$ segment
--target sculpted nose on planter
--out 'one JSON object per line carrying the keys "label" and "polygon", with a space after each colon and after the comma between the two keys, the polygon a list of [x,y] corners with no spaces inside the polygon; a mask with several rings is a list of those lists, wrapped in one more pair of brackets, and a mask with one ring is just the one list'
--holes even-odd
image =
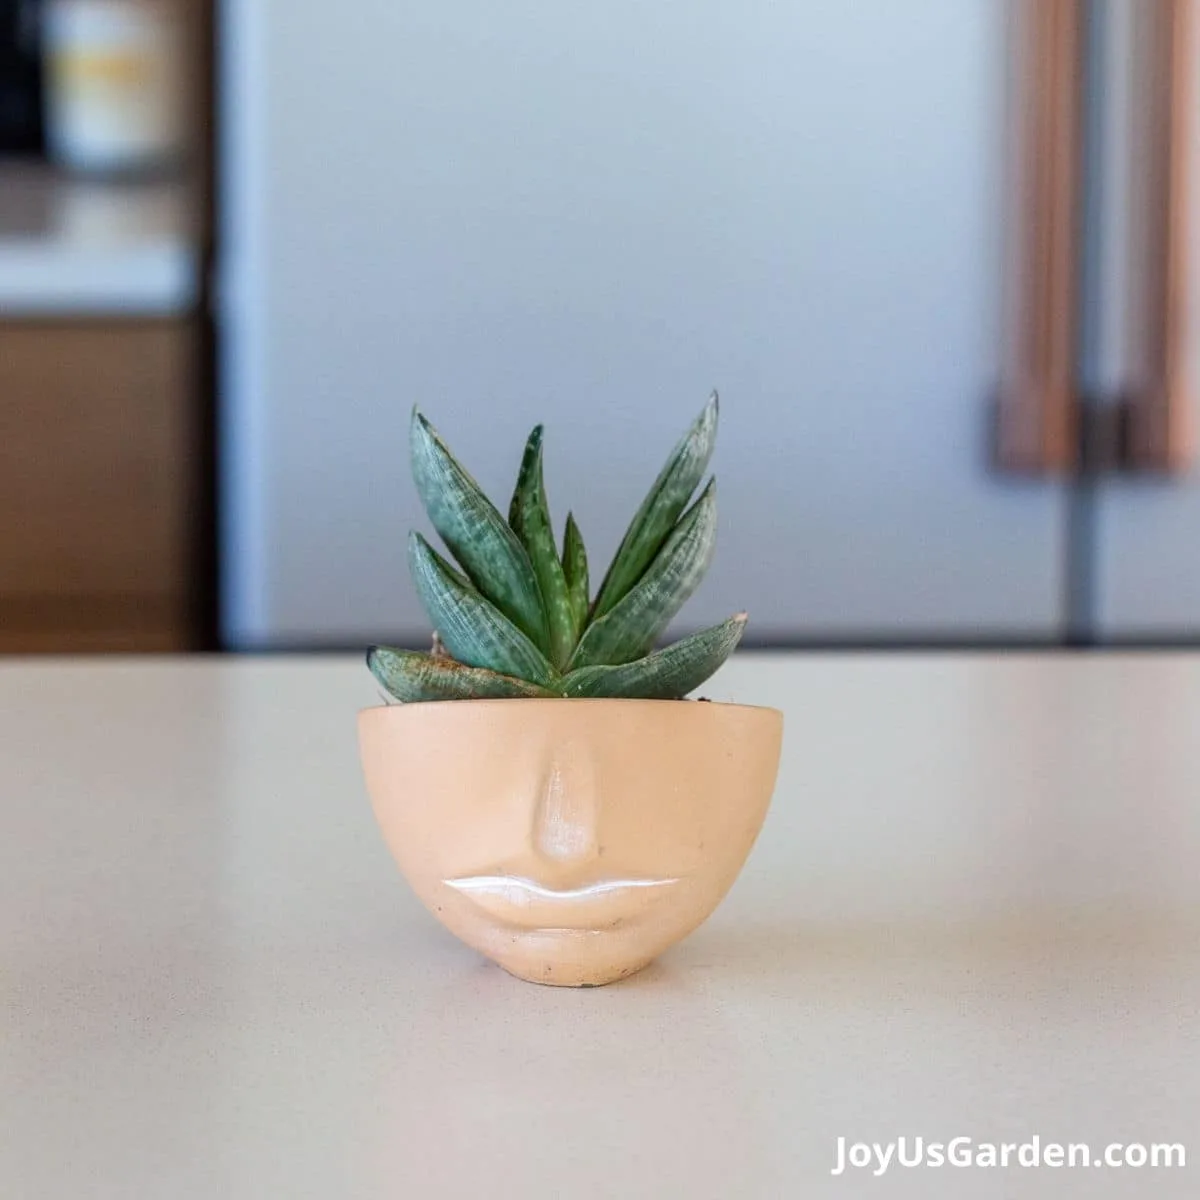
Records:
{"label": "sculpted nose on planter", "polygon": [[599,804],[594,765],[585,748],[576,743],[569,743],[553,748],[541,777],[539,794],[533,808],[531,843],[534,853],[542,859],[565,866],[584,863],[598,856]]}
{"label": "sculpted nose on planter", "polygon": [[507,926],[558,936],[611,928],[641,916],[681,881],[675,877],[648,877],[638,871],[622,871],[616,863],[607,874],[598,867],[602,851],[598,833],[601,816],[601,786],[595,760],[586,745],[556,743],[546,753],[530,797],[524,850],[479,874],[445,879],[445,884],[473,902],[476,907]]}

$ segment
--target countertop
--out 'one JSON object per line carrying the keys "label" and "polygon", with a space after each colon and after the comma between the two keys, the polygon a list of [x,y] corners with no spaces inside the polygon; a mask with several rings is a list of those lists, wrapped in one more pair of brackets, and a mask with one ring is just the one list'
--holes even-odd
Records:
{"label": "countertop", "polygon": [[73,179],[43,167],[14,163],[0,164],[0,319],[127,316],[146,317],[173,316],[188,312],[196,303],[199,290],[199,258],[185,184],[173,181],[116,183]]}
{"label": "countertop", "polygon": [[[1196,1198],[1200,1183],[1200,656],[751,655],[741,654],[704,691],[707,696],[783,707],[787,724],[779,786],[764,832],[731,895],[706,926],[641,974],[609,988],[560,991],[517,982],[459,945],[417,906],[374,828],[356,760],[354,712],[377,698],[364,666],[347,658],[7,662],[0,665],[0,1193],[7,1197],[319,1198],[765,1198],[842,1196]],[[883,1180],[855,1167],[835,1177],[839,1140],[884,1144],[900,1137],[1022,1144],[1034,1137],[1064,1143],[1183,1144],[1186,1168],[890,1168]]]}

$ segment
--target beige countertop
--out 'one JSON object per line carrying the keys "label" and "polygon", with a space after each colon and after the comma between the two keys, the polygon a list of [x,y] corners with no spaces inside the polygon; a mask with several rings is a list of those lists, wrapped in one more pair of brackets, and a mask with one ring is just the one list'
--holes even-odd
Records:
{"label": "beige countertop", "polygon": [[112,183],[69,178],[47,168],[11,163],[0,165],[0,319],[126,316],[172,316],[188,312],[196,304],[199,291],[199,257],[189,212],[186,186],[178,182]]}
{"label": "beige countertop", "polygon": [[[513,1197],[769,1198],[838,1196],[1196,1198],[1200,1183],[1200,656],[772,656],[740,655],[704,693],[784,708],[785,754],[773,810],[741,879],[711,922],[645,972],[622,984],[582,992],[520,984],[458,945],[420,909],[397,874],[374,828],[355,758],[353,712],[376,696],[361,664],[342,658],[0,663],[0,1194],[16,1198]],[[838,1140],[1024,1142],[1184,1144],[1186,1168],[902,1168],[835,1175]]]}

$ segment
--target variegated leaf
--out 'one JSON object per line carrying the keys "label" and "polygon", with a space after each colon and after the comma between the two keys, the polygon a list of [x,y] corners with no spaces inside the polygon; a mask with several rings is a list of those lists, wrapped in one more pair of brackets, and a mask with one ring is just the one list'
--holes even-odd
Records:
{"label": "variegated leaf", "polygon": [[461,579],[419,533],[413,532],[409,540],[409,566],[420,598],[434,628],[453,657],[467,666],[484,668],[539,684],[546,684],[557,675],[544,655],[523,632],[481,594]]}
{"label": "variegated leaf", "polygon": [[561,683],[561,691],[566,697],[672,699],[683,698],[713,675],[735,650],[743,634],[747,618],[743,612],[718,626],[703,631],[638,660],[619,666],[599,665],[586,667],[570,672]]}
{"label": "variegated leaf", "polygon": [[574,639],[576,643],[586,627],[589,603],[588,561],[584,541],[572,513],[568,513],[564,536],[563,565],[572,615]]}
{"label": "variegated leaf", "polygon": [[715,444],[719,411],[718,395],[714,391],[704,409],[674,450],[629,526],[597,595],[591,615],[593,621],[602,617],[616,606],[643,575],[668,537],[707,469]]}
{"label": "variegated leaf", "polygon": [[695,589],[710,564],[715,546],[716,528],[715,480],[711,480],[701,496],[680,521],[640,580],[608,614],[591,624],[582,637],[570,665],[571,669],[597,664],[619,664],[629,662],[645,655]]}
{"label": "variegated leaf", "polygon": [[459,464],[435,430],[420,412],[414,408],[410,433],[410,447],[414,480],[429,519],[476,589],[542,650],[549,650],[548,629],[538,584],[527,550],[468,472]]}
{"label": "variegated leaf", "polygon": [[372,647],[367,653],[367,664],[377,681],[395,699],[404,703],[472,699],[493,699],[547,697],[555,694],[535,684],[482,668],[470,667],[451,659],[418,652],[388,647]]}
{"label": "variegated leaf", "polygon": [[558,668],[565,666],[573,651],[577,640],[564,568],[559,559],[545,491],[543,459],[543,427],[539,425],[532,432],[527,442],[510,508],[509,523],[528,553],[540,590],[548,625],[550,661]]}

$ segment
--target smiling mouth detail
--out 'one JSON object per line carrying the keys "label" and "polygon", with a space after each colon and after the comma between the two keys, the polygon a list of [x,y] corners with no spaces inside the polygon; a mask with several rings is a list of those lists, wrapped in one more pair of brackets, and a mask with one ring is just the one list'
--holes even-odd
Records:
{"label": "smiling mouth detail", "polygon": [[446,884],[468,898],[484,911],[510,925],[533,929],[583,929],[610,926],[645,911],[680,880],[634,878],[601,880],[564,889],[556,889],[524,877],[495,874],[446,880]]}

